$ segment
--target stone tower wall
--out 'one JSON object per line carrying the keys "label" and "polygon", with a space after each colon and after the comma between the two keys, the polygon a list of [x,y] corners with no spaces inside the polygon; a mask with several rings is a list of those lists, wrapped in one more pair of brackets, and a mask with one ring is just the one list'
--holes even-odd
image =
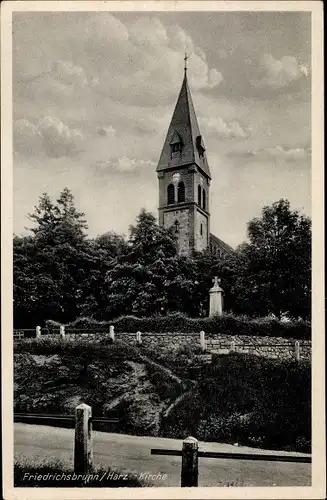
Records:
{"label": "stone tower wall", "polygon": [[[184,255],[190,255],[194,250],[199,251],[205,250],[208,246],[209,242],[209,216],[199,211],[196,205],[198,198],[198,184],[206,193],[206,207],[208,212],[209,194],[209,182],[206,177],[201,174],[195,165],[190,165],[180,168],[158,173],[159,187],[159,224],[168,227],[174,226],[176,219],[179,223],[179,229],[178,238],[179,252]],[[180,182],[184,182],[185,188],[185,202],[178,204],[175,192],[175,204],[168,205],[167,194],[167,188],[169,184],[173,184],[172,177],[177,171],[180,175]],[[201,236],[201,223],[203,229],[203,233]],[[201,177],[203,181],[201,184]]]}
{"label": "stone tower wall", "polygon": [[178,249],[180,254],[185,255],[189,255],[191,248],[191,243],[190,238],[194,223],[193,224],[193,219],[192,214],[189,208],[182,209],[164,212],[164,221],[163,225],[168,228],[174,225],[174,224],[177,219],[179,223],[178,242]]}

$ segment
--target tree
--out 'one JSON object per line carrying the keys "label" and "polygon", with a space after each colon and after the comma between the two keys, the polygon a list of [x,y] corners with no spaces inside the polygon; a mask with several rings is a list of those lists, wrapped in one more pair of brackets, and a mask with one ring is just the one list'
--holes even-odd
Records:
{"label": "tree", "polygon": [[238,248],[229,264],[233,278],[233,283],[232,287],[237,296],[236,311],[262,315],[272,313],[279,317],[284,314],[294,317],[309,317],[311,302],[311,222],[309,218],[290,208],[289,202],[282,199],[272,205],[264,207],[260,218],[255,218],[249,222],[248,229],[249,243],[244,244]]}
{"label": "tree", "polygon": [[150,314],[163,314],[177,310],[187,312],[192,302],[189,298],[193,296],[196,285],[194,261],[187,257],[181,257],[177,253],[176,237],[172,230],[158,226],[154,216],[143,209],[137,218],[135,226],[131,226],[127,252],[114,259],[106,278],[108,305],[107,313],[110,317],[128,313],[140,316]]}
{"label": "tree", "polygon": [[109,231],[95,238],[95,243],[102,252],[103,252],[106,259],[110,259],[118,256],[124,254],[127,250],[127,243],[124,237],[112,231]]}
{"label": "tree", "polygon": [[83,213],[77,211],[74,202],[74,198],[69,189],[65,188],[54,205],[46,192],[41,196],[38,204],[29,218],[34,222],[34,227],[30,229],[34,236],[14,239],[14,261],[15,323],[20,322],[22,317],[30,324],[42,323],[46,319],[54,319],[65,322],[75,318],[79,313],[89,294],[88,286],[93,268],[98,266],[96,257],[85,234],[87,227]]}

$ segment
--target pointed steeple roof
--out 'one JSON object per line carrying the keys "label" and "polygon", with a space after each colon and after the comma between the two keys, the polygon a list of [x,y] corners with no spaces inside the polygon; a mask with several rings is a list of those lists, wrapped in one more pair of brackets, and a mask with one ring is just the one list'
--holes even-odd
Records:
{"label": "pointed steeple roof", "polygon": [[[201,134],[199,128],[190,91],[188,84],[186,69],[181,89],[175,108],[165,141],[157,167],[157,172],[163,171],[170,168],[182,166],[189,164],[195,163],[204,174],[211,179],[210,171]],[[171,150],[172,144],[176,144],[176,137],[180,137],[182,146],[181,151],[172,155]]]}

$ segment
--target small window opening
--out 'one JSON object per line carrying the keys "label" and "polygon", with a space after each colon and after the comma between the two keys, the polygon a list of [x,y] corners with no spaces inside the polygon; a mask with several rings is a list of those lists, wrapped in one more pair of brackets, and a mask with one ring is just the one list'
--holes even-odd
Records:
{"label": "small window opening", "polygon": [[174,145],[173,143],[171,147],[172,149],[172,153],[174,153],[181,152],[182,148],[182,147],[181,143],[174,143]]}
{"label": "small window opening", "polygon": [[167,188],[167,204],[174,204],[175,202],[175,197],[174,186],[173,184],[169,184]]}
{"label": "small window opening", "polygon": [[185,186],[183,182],[180,182],[178,186],[178,203],[184,202],[185,200]]}
{"label": "small window opening", "polygon": [[198,189],[198,205],[201,206],[201,187],[199,184]]}

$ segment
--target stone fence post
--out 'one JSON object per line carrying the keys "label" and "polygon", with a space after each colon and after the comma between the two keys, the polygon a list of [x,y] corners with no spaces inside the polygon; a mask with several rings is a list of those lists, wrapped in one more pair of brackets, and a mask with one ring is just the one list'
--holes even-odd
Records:
{"label": "stone fence post", "polygon": [[110,325],[109,332],[109,336],[112,341],[113,343],[115,339],[114,327],[113,325]]}
{"label": "stone fence post", "polygon": [[181,482],[181,487],[198,487],[198,440],[193,437],[188,437],[183,441],[182,454],[182,459]]}
{"label": "stone fence post", "polygon": [[36,338],[40,338],[41,336],[41,328],[40,326],[36,326]]}
{"label": "stone fence post", "polygon": [[296,361],[300,361],[300,343],[299,341],[295,341],[295,357]]}
{"label": "stone fence post", "polygon": [[60,327],[60,335],[63,340],[65,337],[65,328],[62,324]]}
{"label": "stone fence post", "polygon": [[92,413],[91,407],[83,403],[76,407],[75,414],[75,434],[74,457],[74,472],[78,474],[87,474],[91,470],[93,458],[92,437],[92,424],[90,420]]}
{"label": "stone fence post", "polygon": [[136,331],[136,342],[139,346],[140,345],[142,344],[141,333],[139,330],[137,333]]}
{"label": "stone fence post", "polygon": [[204,331],[200,331],[200,342],[201,348],[204,352],[206,349],[205,333]]}

